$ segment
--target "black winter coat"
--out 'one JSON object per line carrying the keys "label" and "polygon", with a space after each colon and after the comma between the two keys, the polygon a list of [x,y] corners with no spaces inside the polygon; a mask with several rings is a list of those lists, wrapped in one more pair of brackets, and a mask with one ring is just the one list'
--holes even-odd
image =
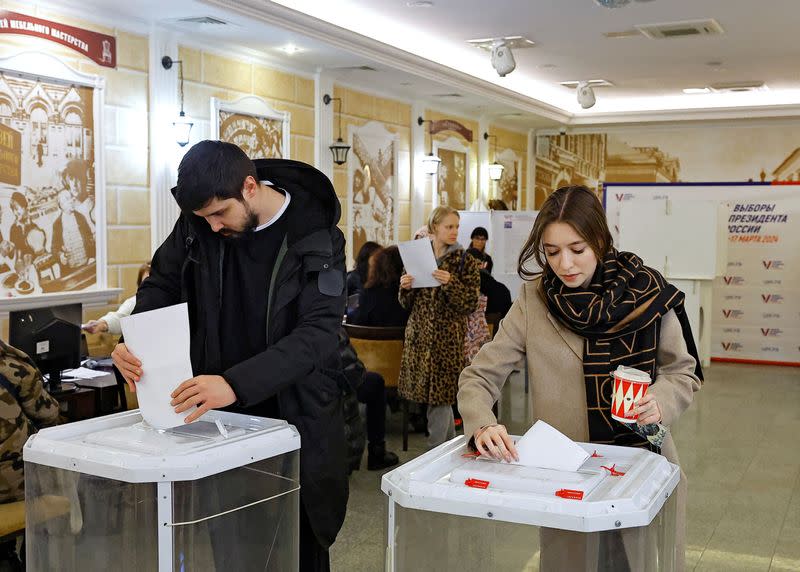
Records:
{"label": "black winter coat", "polygon": [[300,459],[301,500],[320,545],[330,547],[343,523],[348,495],[345,439],[341,399],[344,380],[337,345],[345,303],[345,273],[344,236],[337,226],[341,207],[329,179],[309,165],[291,160],[267,159],[254,161],[260,180],[268,180],[292,195],[287,235],[276,262],[276,268],[268,283],[267,346],[263,352],[222,372],[219,335],[222,292],[223,239],[211,230],[206,221],[188,211],[181,214],[170,235],[154,254],[150,276],[139,288],[134,314],[183,302],[188,302],[191,336],[190,353],[194,374],[221,374],[233,388],[239,401],[230,410],[259,416],[263,409],[258,406],[272,396],[276,396],[280,416],[298,428],[302,444]]}

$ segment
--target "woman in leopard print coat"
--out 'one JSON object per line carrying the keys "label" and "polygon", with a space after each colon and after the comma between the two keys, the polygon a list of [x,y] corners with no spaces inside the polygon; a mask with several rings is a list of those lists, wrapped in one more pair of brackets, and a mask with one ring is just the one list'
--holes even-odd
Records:
{"label": "woman in leopard print coat", "polygon": [[407,274],[402,275],[399,299],[402,306],[411,312],[405,333],[405,341],[398,387],[401,397],[413,401],[427,404],[429,445],[433,447],[455,436],[452,407],[455,402],[459,375],[466,365],[464,347],[468,315],[477,308],[480,280],[478,262],[466,253],[457,242],[459,219],[458,212],[449,207],[438,207],[431,213],[428,228],[438,267],[433,276],[442,284],[434,288],[412,288],[414,278]]}

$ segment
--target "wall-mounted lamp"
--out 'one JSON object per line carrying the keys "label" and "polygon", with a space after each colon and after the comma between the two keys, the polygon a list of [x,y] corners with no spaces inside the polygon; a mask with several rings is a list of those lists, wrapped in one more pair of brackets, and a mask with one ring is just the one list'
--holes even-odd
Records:
{"label": "wall-mounted lamp", "polygon": [[426,120],[419,116],[417,122],[420,127],[426,122],[430,124],[429,130],[430,138],[430,152],[422,159],[423,169],[426,174],[431,175],[436,175],[441,161],[439,157],[433,154],[433,135],[431,132],[432,120]]}
{"label": "wall-mounted lamp", "polygon": [[348,153],[351,147],[344,142],[341,136],[341,112],[342,98],[333,98],[328,94],[323,95],[323,104],[328,105],[333,101],[339,101],[338,139],[328,147],[332,153],[334,164],[341,165],[346,163]]}
{"label": "wall-mounted lamp", "polygon": [[489,177],[492,181],[497,181],[501,179],[504,168],[502,164],[498,163],[496,159],[497,155],[497,149],[496,151],[497,141],[497,135],[489,135],[486,131],[483,135],[484,140],[488,140],[490,138],[494,139],[493,144],[493,152],[494,162],[488,165],[488,169]]}
{"label": "wall-mounted lamp", "polygon": [[174,64],[178,64],[179,76],[180,112],[173,124],[177,144],[182,147],[188,145],[191,130],[193,123],[189,117],[185,114],[183,106],[184,98],[182,60],[174,60],[169,56],[164,56],[161,61],[163,68],[167,70],[171,69]]}

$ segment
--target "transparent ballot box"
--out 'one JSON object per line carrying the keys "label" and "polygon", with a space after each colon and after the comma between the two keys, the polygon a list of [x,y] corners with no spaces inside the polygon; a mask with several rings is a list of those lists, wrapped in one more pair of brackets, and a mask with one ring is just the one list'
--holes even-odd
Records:
{"label": "transparent ballot box", "polygon": [[462,435],[382,476],[382,489],[388,499],[388,513],[386,569],[392,571],[457,570],[461,572],[497,570],[527,572],[574,571],[669,571],[675,569],[676,490],[681,470],[662,456],[642,449],[579,443],[591,456],[577,471],[568,472],[515,465],[467,456],[466,440]]}
{"label": "transparent ballot box", "polygon": [[205,414],[200,421],[168,430],[156,430],[145,423],[137,410],[42,430],[29,439],[24,449],[26,509],[26,550],[28,571],[81,571],[104,570],[145,572],[154,571],[289,571],[298,569],[299,545],[299,460],[300,438],[295,428],[283,421],[215,411]]}

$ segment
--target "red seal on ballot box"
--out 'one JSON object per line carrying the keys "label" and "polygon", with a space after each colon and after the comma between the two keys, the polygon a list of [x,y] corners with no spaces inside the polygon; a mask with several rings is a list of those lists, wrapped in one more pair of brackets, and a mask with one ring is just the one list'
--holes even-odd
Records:
{"label": "red seal on ballot box", "polygon": [[623,423],[635,423],[639,416],[633,413],[635,406],[646,393],[651,381],[649,374],[637,369],[620,366],[610,374],[614,379],[614,385],[612,398],[611,413],[614,419]]}

